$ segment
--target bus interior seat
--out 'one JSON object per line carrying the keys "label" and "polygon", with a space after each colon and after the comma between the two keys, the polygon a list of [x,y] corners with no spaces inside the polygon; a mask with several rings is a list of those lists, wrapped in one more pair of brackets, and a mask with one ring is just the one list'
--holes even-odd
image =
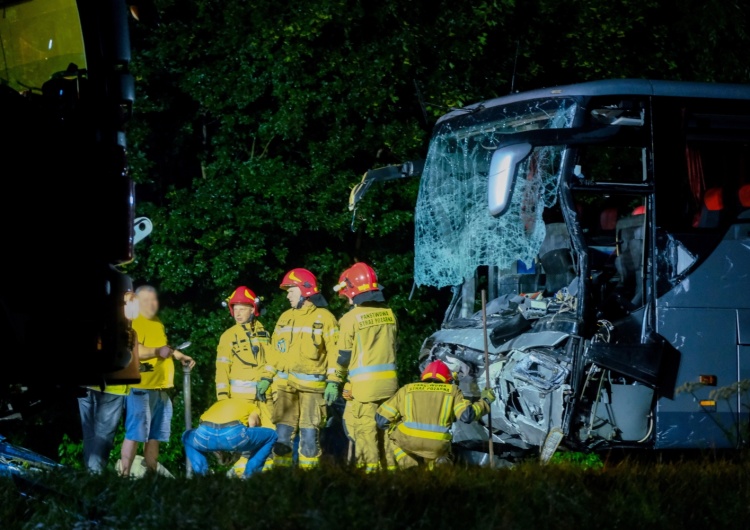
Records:
{"label": "bus interior seat", "polygon": [[598,227],[587,236],[587,243],[589,247],[589,259],[593,279],[597,289],[606,289],[606,286],[610,280],[616,273],[614,265],[615,243],[615,231],[618,214],[618,209],[615,207],[607,207],[600,211],[598,217]]}
{"label": "bus interior seat", "polygon": [[616,225],[618,217],[618,209],[615,207],[604,208],[600,214],[600,227],[603,232],[614,232],[616,229]]}
{"label": "bus interior seat", "polygon": [[738,193],[738,198],[741,209],[743,212],[750,209],[750,184],[744,184],[739,187]]}
{"label": "bus interior seat", "polygon": [[643,248],[645,227],[645,215],[632,215],[619,220],[616,229],[616,252],[615,265],[620,278],[616,289],[623,298],[634,308],[639,307],[642,303]]}
{"label": "bus interior seat", "polygon": [[714,187],[706,190],[703,197],[703,205],[699,214],[694,223],[694,228],[716,228],[721,224],[722,216],[724,209],[723,190],[719,187]]}
{"label": "bus interior seat", "polygon": [[607,207],[599,212],[595,228],[593,225],[588,237],[588,244],[598,246],[607,246],[614,247],[615,241],[615,231],[618,214],[618,209],[615,207]]}
{"label": "bus interior seat", "polygon": [[545,238],[540,248],[539,257],[545,276],[545,293],[553,294],[570,284],[577,275],[572,254],[570,236],[566,225],[562,222],[547,224]]}

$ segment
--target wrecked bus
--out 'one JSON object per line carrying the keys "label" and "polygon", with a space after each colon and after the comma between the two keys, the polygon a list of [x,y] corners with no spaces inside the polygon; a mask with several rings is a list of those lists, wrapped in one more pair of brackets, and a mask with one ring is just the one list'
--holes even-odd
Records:
{"label": "wrecked bus", "polygon": [[[748,444],[748,394],[750,367],[750,85],[617,79],[535,90],[481,102],[444,114],[435,125],[425,160],[370,171],[350,193],[351,210],[372,182],[422,174],[415,213],[415,284],[453,290],[441,327],[423,342],[421,363],[440,358],[452,367],[466,396],[478,398],[488,376],[498,398],[480,425],[454,425],[454,445],[469,461],[484,462],[490,434],[499,457],[537,452],[546,461],[558,449],[593,451],[611,448],[735,448]],[[486,312],[480,309],[479,292],[486,292]]]}

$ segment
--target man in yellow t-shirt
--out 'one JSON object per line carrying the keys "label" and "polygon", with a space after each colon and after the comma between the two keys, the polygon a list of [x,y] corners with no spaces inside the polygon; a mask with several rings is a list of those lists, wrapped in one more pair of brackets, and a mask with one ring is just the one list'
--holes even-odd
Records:
{"label": "man in yellow t-shirt", "polygon": [[206,454],[217,451],[224,451],[240,453],[246,463],[242,472],[242,477],[246,478],[262,469],[265,462],[271,454],[272,448],[277,439],[276,432],[267,426],[262,426],[259,411],[254,401],[241,398],[230,397],[216,402],[201,416],[199,427],[184,432],[182,439],[188,459],[195,475],[205,475],[210,471]]}
{"label": "man in yellow t-shirt", "polygon": [[126,398],[125,439],[122,443],[120,473],[124,476],[128,476],[140,442],[144,444],[144,465],[155,472],[158,466],[159,443],[168,441],[171,434],[172,402],[167,390],[173,388],[174,372],[174,359],[191,368],[195,365],[195,361],[190,357],[169,346],[164,326],[157,314],[159,308],[158,295],[155,288],[147,284],[136,289],[135,293],[138,299],[140,315],[132,321],[132,326],[137,334],[138,342],[138,353],[141,364],[141,382],[130,386],[130,390]]}

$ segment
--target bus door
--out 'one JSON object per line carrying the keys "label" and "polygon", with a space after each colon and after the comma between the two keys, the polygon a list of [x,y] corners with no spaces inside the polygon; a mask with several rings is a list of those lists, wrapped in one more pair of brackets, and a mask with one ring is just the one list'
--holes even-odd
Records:
{"label": "bus door", "polygon": [[647,235],[647,205],[653,189],[649,172],[650,153],[644,144],[599,144],[578,146],[575,151],[576,166],[574,173],[581,183],[573,188],[576,217],[588,254],[589,310],[585,318],[595,319],[603,341],[611,345],[609,358],[595,361],[605,370],[603,392],[597,395],[596,416],[592,422],[591,434],[606,439],[616,438],[625,443],[648,443],[652,436],[654,422],[653,409],[657,389],[656,374],[650,371],[650,361],[642,357],[653,351],[642,345],[646,303],[649,295],[645,287],[645,269],[653,254]]}

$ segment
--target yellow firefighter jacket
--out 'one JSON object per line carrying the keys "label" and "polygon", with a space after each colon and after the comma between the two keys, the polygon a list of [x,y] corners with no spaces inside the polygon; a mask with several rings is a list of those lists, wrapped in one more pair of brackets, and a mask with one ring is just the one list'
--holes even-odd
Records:
{"label": "yellow firefighter jacket", "polygon": [[254,319],[246,324],[236,324],[222,334],[217,349],[215,382],[216,386],[217,400],[232,398],[256,399],[256,386],[267,364],[266,353],[270,343],[270,335],[259,321]]}
{"label": "yellow firefighter jacket", "polygon": [[324,392],[326,383],[326,376],[330,363],[335,362],[333,358],[338,337],[339,330],[336,318],[327,308],[319,308],[309,302],[299,309],[290,309],[284,312],[277,321],[271,340],[271,361],[267,366],[265,377],[272,377],[277,389],[285,389],[287,385],[293,389],[304,391]]}
{"label": "yellow firefighter jacket", "polygon": [[490,411],[486,401],[480,400],[473,404],[465,398],[458,386],[450,383],[425,382],[409,383],[400,388],[394,396],[382,404],[378,409],[376,417],[378,425],[382,428],[389,427],[398,446],[399,439],[410,439],[417,443],[410,444],[408,450],[426,458],[433,458],[443,451],[445,446],[449,446],[452,438],[450,428],[455,421],[471,423]]}
{"label": "yellow firefighter jacket", "polygon": [[342,382],[342,375],[348,371],[348,379],[351,383],[351,396],[359,402],[373,402],[391,397],[398,389],[396,366],[396,353],[398,328],[396,319],[392,310],[386,307],[354,306],[350,311],[343,315],[339,322],[339,338],[337,346],[337,355],[333,368],[329,370],[328,380]]}

